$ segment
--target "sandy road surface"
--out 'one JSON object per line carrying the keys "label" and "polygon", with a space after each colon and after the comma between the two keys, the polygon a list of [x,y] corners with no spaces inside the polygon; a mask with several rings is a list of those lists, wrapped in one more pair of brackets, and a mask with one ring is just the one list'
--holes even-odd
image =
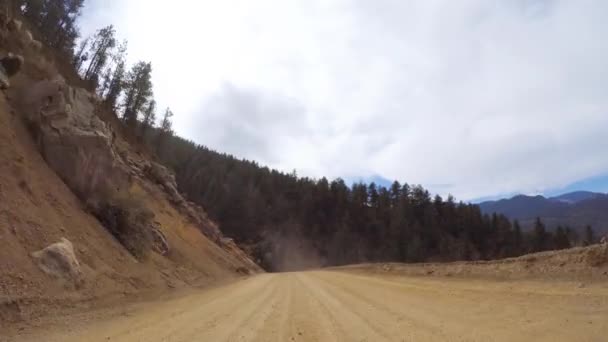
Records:
{"label": "sandy road surface", "polygon": [[575,283],[525,282],[500,282],[476,280],[456,280],[444,278],[422,278],[371,276],[333,271],[316,271],[300,273],[264,274],[216,288],[193,293],[169,300],[149,303],[125,314],[102,320],[83,320],[69,317],[61,324],[31,332],[23,331],[21,336],[12,336],[10,340],[41,341],[340,341],[608,341],[608,285],[581,286]]}

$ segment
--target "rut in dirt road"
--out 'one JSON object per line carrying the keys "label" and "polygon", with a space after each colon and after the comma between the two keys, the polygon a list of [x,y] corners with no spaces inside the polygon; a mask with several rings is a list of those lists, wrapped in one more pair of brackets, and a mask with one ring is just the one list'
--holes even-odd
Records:
{"label": "rut in dirt road", "polygon": [[33,341],[42,336],[47,341],[336,341],[601,341],[608,333],[608,288],[599,286],[582,289],[571,283],[529,282],[503,282],[375,276],[329,271],[306,272],[260,275],[225,286],[199,292],[164,302],[149,303],[147,307],[124,317],[73,326],[69,330],[55,327],[53,331],[38,331],[39,335],[20,336],[19,340]]}

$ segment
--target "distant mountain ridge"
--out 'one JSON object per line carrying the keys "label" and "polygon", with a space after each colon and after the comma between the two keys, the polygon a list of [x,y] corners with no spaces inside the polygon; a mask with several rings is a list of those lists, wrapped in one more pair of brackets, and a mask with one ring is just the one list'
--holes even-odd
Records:
{"label": "distant mountain ridge", "polygon": [[607,194],[595,192],[585,191],[577,191],[568,193],[558,196],[554,197],[550,197],[549,200],[562,202],[566,203],[573,204],[586,200],[592,199],[604,196],[608,196]]}
{"label": "distant mountain ridge", "polygon": [[576,191],[553,197],[518,195],[508,199],[482,202],[479,206],[483,213],[491,214],[495,212],[503,214],[513,220],[518,219],[524,228],[530,228],[535,218],[540,217],[550,229],[562,225],[566,225],[580,231],[587,225],[591,225],[598,234],[608,234],[608,194],[588,191]]}

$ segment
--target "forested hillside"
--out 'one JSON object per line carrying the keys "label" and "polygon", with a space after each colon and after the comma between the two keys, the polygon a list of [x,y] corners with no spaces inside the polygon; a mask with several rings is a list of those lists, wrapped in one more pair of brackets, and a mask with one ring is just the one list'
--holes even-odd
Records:
{"label": "forested hillside", "polygon": [[441,261],[503,258],[541,250],[565,248],[575,244],[589,243],[584,236],[580,238],[569,229],[560,227],[554,234],[547,231],[539,220],[531,233],[523,233],[517,221],[513,224],[503,215],[483,215],[478,206],[432,195],[420,186],[394,182],[390,188],[380,187],[375,184],[347,184],[341,179],[330,181],[324,178],[316,180],[278,172],[225,154],[221,154],[177,137],[172,137],[158,154],[162,161],[175,170],[179,187],[191,200],[201,204],[219,224],[224,233],[235,238],[238,243],[250,246],[258,259],[269,269],[288,269],[324,265],[335,265],[368,261]]}

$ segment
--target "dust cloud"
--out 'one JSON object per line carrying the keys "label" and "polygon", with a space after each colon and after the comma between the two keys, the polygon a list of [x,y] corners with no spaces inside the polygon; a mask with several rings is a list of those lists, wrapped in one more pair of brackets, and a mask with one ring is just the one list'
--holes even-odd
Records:
{"label": "dust cloud", "polygon": [[288,232],[266,233],[262,244],[265,248],[261,259],[263,267],[267,270],[273,272],[285,272],[319,268],[326,265],[326,258],[322,257],[319,253],[313,242],[296,233]]}

